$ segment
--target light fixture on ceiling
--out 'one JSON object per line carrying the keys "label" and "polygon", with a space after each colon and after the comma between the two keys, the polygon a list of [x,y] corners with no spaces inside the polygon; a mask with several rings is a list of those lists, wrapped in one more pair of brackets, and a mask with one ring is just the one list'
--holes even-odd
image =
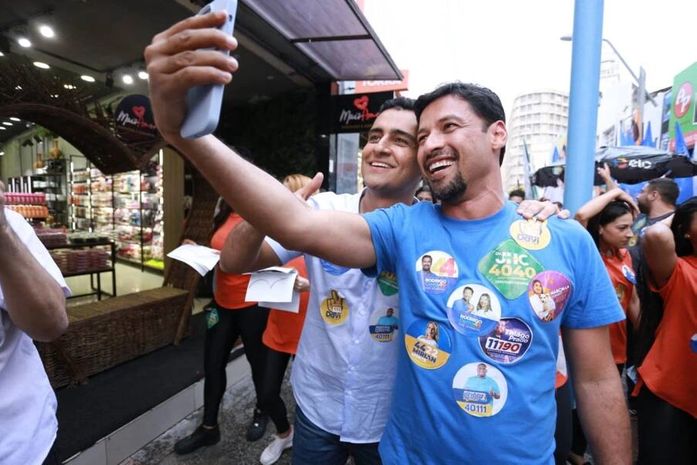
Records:
{"label": "light fixture on ceiling", "polygon": [[49,69],[50,67],[49,65],[43,62],[42,62],[37,61],[33,62],[33,65],[41,69]]}
{"label": "light fixture on ceiling", "polygon": [[133,77],[129,74],[124,74],[122,77],[122,82],[127,85],[132,85],[134,81]]}
{"label": "light fixture on ceiling", "polygon": [[148,78],[149,77],[147,72],[141,70],[141,71],[138,72],[138,77],[142,80],[147,80]]}
{"label": "light fixture on ceiling", "polygon": [[3,126],[0,126],[0,130],[4,130],[3,131],[7,129]]}
{"label": "light fixture on ceiling", "polygon": [[0,57],[6,56],[5,55],[1,50],[0,52]]}
{"label": "light fixture on ceiling", "polygon": [[4,156],[5,153],[4,150],[0,150],[0,156]]}
{"label": "light fixture on ceiling", "polygon": [[9,119],[13,121],[20,122],[18,121],[22,121],[19,118],[15,117],[10,117]]}
{"label": "light fixture on ceiling", "polygon": [[5,121],[2,124],[6,126],[13,126],[13,123]]}
{"label": "light fixture on ceiling", "polygon": [[83,81],[90,82],[95,82],[95,78],[89,75],[81,75],[80,77]]}
{"label": "light fixture on ceiling", "polygon": [[18,45],[19,45],[24,48],[28,48],[32,47],[32,44],[30,40],[25,37],[19,37],[17,40]]}
{"label": "light fixture on ceiling", "polygon": [[46,38],[54,38],[55,36],[55,32],[52,27],[46,24],[40,24],[37,29],[42,36]]}
{"label": "light fixture on ceiling", "polygon": [[66,89],[71,90],[77,89],[76,88],[76,86],[72,84],[67,83],[62,86]]}

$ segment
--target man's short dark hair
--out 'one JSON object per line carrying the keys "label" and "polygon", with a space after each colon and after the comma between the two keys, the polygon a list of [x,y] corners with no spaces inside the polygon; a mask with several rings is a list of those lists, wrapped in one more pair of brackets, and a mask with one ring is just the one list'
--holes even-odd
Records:
{"label": "man's short dark hair", "polygon": [[522,198],[520,199],[524,199],[526,198],[525,191],[521,189],[515,189],[509,192],[509,199],[515,196]]}
{"label": "man's short dark hair", "polygon": [[[484,131],[493,123],[500,120],[505,123],[505,112],[498,96],[488,88],[469,83],[453,82],[441,86],[429,93],[419,96],[415,104],[415,112],[418,122],[422,113],[427,106],[439,98],[450,95],[454,95],[459,97],[469,103],[476,115],[484,120],[486,124]],[[499,164],[502,165],[505,152],[505,146],[500,149],[500,157]]]}
{"label": "man's short dark hair", "polygon": [[395,97],[384,102],[379,109],[378,114],[379,114],[387,110],[394,109],[412,111],[414,111],[415,104],[415,100],[405,97]]}
{"label": "man's short dark hair", "polygon": [[675,206],[680,192],[678,185],[674,180],[667,178],[656,178],[648,182],[647,190],[653,190],[659,193],[662,200],[670,205]]}

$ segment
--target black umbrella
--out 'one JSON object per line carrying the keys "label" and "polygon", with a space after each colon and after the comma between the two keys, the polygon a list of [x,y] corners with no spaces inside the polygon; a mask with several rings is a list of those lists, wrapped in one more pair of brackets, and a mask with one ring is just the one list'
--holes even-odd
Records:
{"label": "black umbrella", "polygon": [[[595,161],[596,167],[601,166],[606,162],[609,166],[612,177],[621,183],[634,184],[660,177],[667,176],[672,178],[697,176],[697,164],[687,157],[674,154],[650,147],[640,146],[625,146],[621,147],[603,147],[596,152]],[[556,187],[557,178],[564,180],[564,163],[558,163],[538,169],[532,177],[532,183],[540,187]],[[601,185],[604,181],[598,176],[596,171],[594,179],[594,185]]]}

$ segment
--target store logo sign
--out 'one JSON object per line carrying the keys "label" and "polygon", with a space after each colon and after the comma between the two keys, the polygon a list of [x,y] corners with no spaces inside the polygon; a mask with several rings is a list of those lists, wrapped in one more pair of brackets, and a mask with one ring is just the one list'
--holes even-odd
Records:
{"label": "store logo sign", "polygon": [[119,137],[127,141],[140,140],[154,138],[157,134],[157,129],[154,123],[154,119],[149,98],[143,95],[130,95],[123,98],[118,105],[114,114],[116,125],[116,131]]}

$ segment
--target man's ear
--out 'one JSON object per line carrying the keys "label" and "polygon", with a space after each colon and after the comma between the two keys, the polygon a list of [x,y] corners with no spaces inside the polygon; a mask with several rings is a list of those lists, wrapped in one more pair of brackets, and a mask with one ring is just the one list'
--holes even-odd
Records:
{"label": "man's ear", "polygon": [[508,135],[506,125],[501,119],[491,124],[488,131],[493,150],[498,154],[500,149],[506,145]]}

